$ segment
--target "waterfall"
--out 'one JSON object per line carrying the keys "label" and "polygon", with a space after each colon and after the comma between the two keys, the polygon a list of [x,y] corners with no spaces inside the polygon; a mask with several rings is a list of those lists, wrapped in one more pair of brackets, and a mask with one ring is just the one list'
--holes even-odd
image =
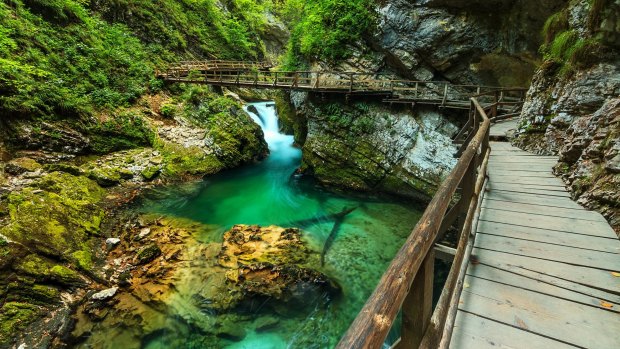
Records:
{"label": "waterfall", "polygon": [[[270,157],[282,159],[293,158],[299,155],[299,150],[293,147],[294,140],[293,136],[281,133],[279,127],[279,122],[274,102],[259,102],[257,103],[251,103],[243,107],[247,114],[260,126],[263,131],[265,139],[269,147],[271,153]],[[258,113],[248,110],[251,105]]]}

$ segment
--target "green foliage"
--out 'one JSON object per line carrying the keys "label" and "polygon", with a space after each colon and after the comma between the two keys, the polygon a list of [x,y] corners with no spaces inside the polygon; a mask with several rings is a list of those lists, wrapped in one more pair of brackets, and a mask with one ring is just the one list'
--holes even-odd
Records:
{"label": "green foliage", "polygon": [[565,9],[561,11],[556,13],[549,17],[546,21],[543,28],[543,33],[545,45],[551,43],[556,36],[560,33],[565,31],[569,28],[568,17],[568,13]]}
{"label": "green foliage", "polygon": [[577,32],[573,30],[569,30],[558,34],[550,44],[541,46],[541,50],[546,60],[550,60],[555,62],[560,66],[559,73],[565,76],[574,72],[575,70],[587,68],[600,59],[600,54],[602,50],[602,45],[596,39],[588,38],[580,38]]}
{"label": "green foliage", "polygon": [[91,136],[91,149],[94,153],[103,154],[115,151],[133,148],[143,146],[148,146],[152,145],[154,138],[154,133],[146,123],[143,118],[130,112],[125,112],[119,114],[105,122],[97,123],[87,127],[87,131]]}
{"label": "green foliage", "polygon": [[288,68],[302,68],[302,60],[325,60],[334,61],[347,58],[350,54],[348,45],[361,39],[363,35],[373,30],[376,20],[374,9],[375,2],[371,0],[353,0],[349,1],[329,0],[319,0],[308,2],[294,1],[288,1],[284,9],[286,15],[297,21],[293,25],[287,53],[284,60],[284,65]]}
{"label": "green foliage", "polygon": [[99,110],[111,110],[132,105],[143,93],[161,91],[163,83],[153,78],[154,70],[178,59],[217,56],[224,59],[256,59],[262,52],[257,50],[259,40],[256,32],[262,30],[262,12],[272,3],[243,0],[229,1],[230,13],[216,6],[215,0],[126,0],[104,1],[72,0],[14,0],[0,3],[0,118],[23,116],[46,118],[88,116]]}
{"label": "green foliage", "polygon": [[350,130],[350,134],[356,135],[372,133],[375,127],[375,123],[372,117],[368,116],[369,105],[365,103],[356,103],[351,106],[344,106],[339,103],[329,103],[322,109],[321,114],[326,118],[327,122],[334,127],[346,129]]}

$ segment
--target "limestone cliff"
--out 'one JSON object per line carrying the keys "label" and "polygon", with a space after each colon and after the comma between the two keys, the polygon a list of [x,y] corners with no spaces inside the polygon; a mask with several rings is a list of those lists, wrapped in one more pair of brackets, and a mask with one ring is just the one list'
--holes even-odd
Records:
{"label": "limestone cliff", "polygon": [[598,210],[606,216],[617,231],[620,227],[620,145],[619,140],[620,116],[620,52],[620,4],[616,1],[573,1],[567,7],[550,18],[547,27],[547,43],[542,49],[547,59],[534,76],[521,117],[519,133],[515,143],[525,149],[544,154],[559,154],[560,160],[554,171],[564,179],[572,193],[573,198],[587,207]]}
{"label": "limestone cliff", "polygon": [[[563,5],[565,1],[455,1],[423,0],[415,1],[391,0],[376,4],[376,27],[363,40],[347,43],[350,54],[347,59],[334,62],[328,59],[306,62],[315,70],[351,71],[386,74],[396,79],[436,80],[460,83],[527,87],[539,61],[538,48],[542,41],[540,32],[547,17]],[[452,155],[457,151],[450,141],[466,117],[466,113],[429,108],[397,109],[380,103],[380,98],[369,97],[347,105],[342,101],[331,101],[327,104],[306,94],[292,94],[290,104],[279,103],[284,118],[295,130],[296,138],[304,151],[302,170],[326,184],[359,190],[384,192],[420,199],[429,198],[455,162]]]}

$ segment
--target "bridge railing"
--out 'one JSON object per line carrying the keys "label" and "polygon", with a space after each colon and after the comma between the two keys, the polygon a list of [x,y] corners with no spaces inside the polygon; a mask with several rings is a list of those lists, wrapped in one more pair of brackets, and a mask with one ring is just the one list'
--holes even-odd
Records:
{"label": "bridge railing", "polygon": [[[471,97],[469,120],[463,132],[467,136],[458,162],[440,187],[412,232],[383,275],[374,291],[338,344],[337,349],[374,349],[381,348],[398,314],[402,311],[401,337],[391,347],[404,349],[419,348],[447,348],[449,344],[467,263],[473,247],[475,222],[481,203],[481,194],[486,184],[486,168],[490,152],[489,143],[489,131],[492,117],[496,117],[498,108],[503,103],[500,97],[513,93],[506,90],[496,90]],[[433,269],[435,254],[434,246],[450,226],[459,231],[459,238],[452,265],[444,287],[434,311],[432,307]],[[479,102],[481,98],[488,101],[485,107]]]}
{"label": "bridge railing", "polygon": [[386,75],[378,74],[348,72],[312,71],[272,71],[260,68],[269,64],[267,63],[224,61],[210,61],[206,62],[182,62],[178,66],[172,67],[165,73],[159,74],[165,79],[170,81],[209,84],[225,86],[271,88],[337,93],[354,94],[366,93],[373,94],[381,94],[386,96],[386,102],[397,103],[405,103],[413,101],[424,101],[428,103],[444,105],[457,101],[463,103],[464,108],[468,107],[467,101],[470,95],[478,95],[497,91],[502,95],[497,97],[504,103],[500,107],[512,102],[522,101],[522,97],[512,100],[510,95],[502,93],[498,87],[471,85],[454,85],[447,82],[395,80]]}

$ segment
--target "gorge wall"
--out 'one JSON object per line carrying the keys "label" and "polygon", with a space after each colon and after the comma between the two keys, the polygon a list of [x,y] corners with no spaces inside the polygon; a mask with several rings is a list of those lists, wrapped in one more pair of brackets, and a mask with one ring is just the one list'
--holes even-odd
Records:
{"label": "gorge wall", "polygon": [[[368,28],[357,41],[340,43],[347,49],[339,60],[330,59],[329,54],[304,54],[303,47],[294,58],[314,70],[345,71],[385,74],[396,79],[431,80],[447,81],[452,83],[527,87],[540,60],[538,49],[543,39],[540,32],[547,18],[563,7],[564,1],[473,1],[405,1],[395,0],[376,3],[374,26]],[[380,103],[380,98],[370,97],[347,104],[335,100],[325,103],[306,94],[295,93],[289,96],[290,104],[280,103],[280,110],[288,111],[284,118],[295,125],[297,140],[304,150],[302,171],[311,174],[324,184],[366,191],[383,192],[427,201],[455,162],[453,155],[456,151],[450,140],[462,125],[467,113],[419,107],[396,109]],[[295,46],[297,35],[293,35],[288,49]],[[338,21],[328,16],[325,20]]]}
{"label": "gorge wall", "polygon": [[560,159],[554,170],[557,175],[562,177],[568,186],[574,199],[587,207],[601,212],[618,232],[620,225],[620,121],[620,53],[620,4],[616,1],[573,1],[550,19],[547,24],[547,43],[542,47],[546,58],[545,62],[536,73],[522,112],[519,133],[515,142],[522,148],[542,154],[558,154]]}

